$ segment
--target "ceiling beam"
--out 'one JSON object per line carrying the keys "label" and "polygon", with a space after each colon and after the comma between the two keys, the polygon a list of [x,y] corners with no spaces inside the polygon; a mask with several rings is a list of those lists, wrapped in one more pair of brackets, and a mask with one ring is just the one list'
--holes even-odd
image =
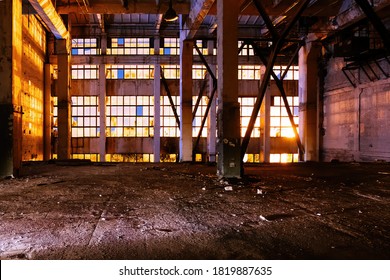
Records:
{"label": "ceiling beam", "polygon": [[192,1],[191,2],[191,10],[184,24],[183,29],[184,30],[186,30],[187,34],[186,39],[192,39],[195,37],[196,33],[197,32],[205,17],[206,17],[215,1],[216,0],[194,0]]}
{"label": "ceiling beam", "polygon": [[47,26],[56,38],[57,39],[68,39],[69,35],[68,31],[62,19],[56,11],[55,8],[50,0],[29,0],[30,3]]}
{"label": "ceiling beam", "polygon": [[[133,13],[148,14],[164,14],[168,8],[168,3],[160,2],[157,6],[155,1],[147,2],[133,2],[125,8],[121,0],[120,2],[116,3],[95,3],[88,8],[88,13],[95,14],[129,14]],[[72,4],[65,6],[57,6],[57,12],[60,14],[67,14],[74,13],[79,14],[83,12],[78,5]],[[174,7],[175,11],[179,14],[188,14],[190,11],[190,4],[185,2],[178,2],[174,3]]]}
{"label": "ceiling beam", "polygon": [[161,14],[159,14],[156,19],[155,28],[155,36],[159,35],[160,31],[163,18],[163,15]]}
{"label": "ceiling beam", "polygon": [[98,14],[96,15],[98,22],[99,26],[103,34],[104,32],[105,34],[105,23],[104,14]]}
{"label": "ceiling beam", "polygon": [[355,0],[355,1],[360,7],[364,12],[374,27],[381,37],[383,41],[385,48],[389,50],[390,48],[390,33],[382,22],[378,15],[376,14],[374,10],[371,6],[367,1],[368,0]]}

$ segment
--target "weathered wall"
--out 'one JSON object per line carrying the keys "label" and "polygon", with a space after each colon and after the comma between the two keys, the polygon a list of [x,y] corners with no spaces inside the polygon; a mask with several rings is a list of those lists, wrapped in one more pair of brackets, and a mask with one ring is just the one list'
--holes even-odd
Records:
{"label": "weathered wall", "polygon": [[[381,80],[370,81],[366,75],[360,70],[355,70],[353,74],[356,79],[357,87],[353,88],[341,71],[344,64],[342,59],[332,59],[329,63],[328,70],[328,74],[325,80],[324,110],[322,160],[327,161],[334,159],[342,161],[361,161],[390,160],[390,79],[381,74]],[[390,72],[389,64],[385,61],[381,61],[381,65],[386,73]]]}
{"label": "weathered wall", "polygon": [[22,80],[22,92],[21,101],[23,113],[22,122],[22,161],[33,160],[43,160],[43,152],[44,142],[43,138],[44,124],[43,114],[44,110],[44,67],[46,44],[46,32],[41,24],[34,15],[23,14],[22,19],[22,34],[23,38],[22,69],[23,73]]}

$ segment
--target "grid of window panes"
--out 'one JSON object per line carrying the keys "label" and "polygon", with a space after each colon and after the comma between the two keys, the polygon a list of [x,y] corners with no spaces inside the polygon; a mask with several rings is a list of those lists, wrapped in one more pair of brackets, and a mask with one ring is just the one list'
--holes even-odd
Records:
{"label": "grid of window panes", "polygon": [[239,65],[238,68],[238,79],[241,80],[260,80],[260,65]]}
{"label": "grid of window panes", "polygon": [[260,163],[260,154],[245,154],[243,161],[245,163]]}
{"label": "grid of window panes", "polygon": [[100,160],[100,155],[98,154],[73,154],[71,155],[72,159],[80,159],[91,160],[93,162],[99,162]]}
{"label": "grid of window panes", "polygon": [[[200,129],[201,128],[201,124],[206,111],[208,102],[209,102],[209,98],[207,96],[203,96],[200,101],[192,126],[193,126],[193,137],[197,137]],[[207,137],[207,120],[202,131],[201,137]],[[198,97],[197,96],[193,96],[193,100],[192,102],[193,106],[193,110],[194,108]]]}
{"label": "grid of window panes", "polygon": [[[254,103],[255,105],[256,98],[252,97],[239,97],[240,106],[241,126],[241,136],[244,137],[249,123],[250,118],[252,114]],[[260,116],[258,115],[256,119],[254,127],[252,131],[251,137],[260,137]]]}
{"label": "grid of window panes", "polygon": [[[270,132],[270,137],[287,137],[291,138],[295,136],[283,101],[282,97],[278,96],[273,96],[271,100],[270,127],[271,131]],[[299,118],[299,98],[296,96],[293,97],[291,96],[286,98],[288,102],[294,117],[294,121],[297,127],[298,126]]]}
{"label": "grid of window panes", "polygon": [[106,68],[106,78],[109,79],[153,79],[154,77],[154,66],[152,65],[107,65]]}
{"label": "grid of window panes", "polygon": [[75,38],[73,39],[72,40],[72,55],[96,55],[100,54],[100,50],[98,47],[98,40],[95,38]]}
{"label": "grid of window panes", "polygon": [[[205,40],[196,40],[196,45],[199,49],[202,54],[204,55],[208,55],[207,41]],[[196,49],[195,50],[195,46],[193,52],[194,55],[198,55],[198,53]]]}
{"label": "grid of window panes", "polygon": [[[290,66],[285,77],[284,76],[284,80],[298,80],[299,78],[299,66],[295,66],[293,65],[291,66]],[[278,66],[274,66],[273,70],[274,70],[275,75],[279,78],[281,78],[281,74],[282,76],[287,68],[287,66],[281,65]],[[273,79],[272,75],[271,78],[272,79]]]}
{"label": "grid of window panes", "polygon": [[298,154],[296,153],[293,154],[289,153],[282,153],[280,154],[270,154],[270,162],[273,163],[282,163],[297,162],[299,161]]}
{"label": "grid of window panes", "polygon": [[[254,51],[251,45],[245,44],[246,45],[242,48],[240,53],[238,54],[241,56],[252,56],[254,55]],[[238,44],[238,48],[240,48],[242,46],[243,42],[244,41],[239,41]]]}
{"label": "grid of window panes", "polygon": [[112,55],[150,55],[154,54],[153,38],[110,38],[110,48],[107,49],[107,54]]}
{"label": "grid of window panes", "polygon": [[160,54],[163,55],[179,55],[180,53],[180,46],[179,39],[177,38],[164,38],[160,47]]}
{"label": "grid of window panes", "polygon": [[153,137],[154,133],[154,117],[153,119],[154,111],[154,96],[108,96],[106,99],[106,137]]}
{"label": "grid of window panes", "polygon": [[133,153],[130,153],[126,154],[106,154],[106,161],[109,162],[153,162],[154,160],[154,155],[152,154],[141,154]]}
{"label": "grid of window panes", "polygon": [[99,77],[99,66],[97,65],[72,65],[71,68],[71,75],[72,79],[98,79]]}
{"label": "grid of window panes", "polygon": [[165,79],[179,79],[180,77],[180,66],[178,65],[161,65],[162,69]]}
{"label": "grid of window panes", "polygon": [[193,65],[192,76],[193,79],[204,79],[207,72],[206,67],[203,65]]}
{"label": "grid of window panes", "polygon": [[[161,127],[160,134],[161,132],[161,137],[179,137],[180,135],[180,131],[175,118],[169,99],[167,96],[161,96],[160,103],[160,115],[161,113],[160,121]],[[172,96],[172,99],[177,112],[178,113],[180,119],[180,112],[179,108],[176,104],[180,104],[180,97],[178,96]]]}
{"label": "grid of window panes", "polygon": [[71,108],[72,112],[72,137],[100,137],[100,127],[99,116],[100,116],[98,108],[98,96],[71,96],[72,104]]}

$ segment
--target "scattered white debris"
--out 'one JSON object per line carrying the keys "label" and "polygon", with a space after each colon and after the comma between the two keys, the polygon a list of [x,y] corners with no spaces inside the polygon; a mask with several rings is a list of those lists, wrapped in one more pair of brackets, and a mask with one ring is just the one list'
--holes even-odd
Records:
{"label": "scattered white debris", "polygon": [[318,213],[315,215],[320,216],[321,216],[321,213]]}
{"label": "scattered white debris", "polygon": [[260,189],[257,189],[257,193],[258,195],[262,195],[263,193],[264,192]]}
{"label": "scattered white debris", "polygon": [[206,187],[203,187],[202,190],[205,191],[206,189]]}
{"label": "scattered white debris", "polygon": [[388,172],[378,172],[378,174],[386,175],[390,175],[390,173]]}
{"label": "scattered white debris", "polygon": [[357,212],[360,214],[364,213],[360,210]]}
{"label": "scattered white debris", "polygon": [[101,218],[102,222],[103,221],[107,220],[105,218]]}
{"label": "scattered white debris", "polygon": [[223,189],[225,189],[225,191],[233,191],[233,187],[231,186],[227,186]]}
{"label": "scattered white debris", "polygon": [[231,214],[232,217],[236,217],[236,214]]}
{"label": "scattered white debris", "polygon": [[261,215],[259,216],[260,220],[265,221],[270,221],[268,219]]}
{"label": "scattered white debris", "polygon": [[102,197],[101,193],[100,195],[99,193],[99,197]]}

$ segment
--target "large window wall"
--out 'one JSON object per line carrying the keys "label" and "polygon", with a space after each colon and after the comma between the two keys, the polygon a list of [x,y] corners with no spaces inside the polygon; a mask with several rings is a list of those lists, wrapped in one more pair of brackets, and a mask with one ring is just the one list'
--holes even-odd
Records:
{"label": "large window wall", "polygon": [[106,137],[153,137],[154,133],[154,96],[108,96],[106,99],[106,126],[107,124],[106,133]]}
{"label": "large window wall", "polygon": [[98,109],[99,105],[98,100],[99,102],[98,96],[71,96],[72,104],[71,108],[72,110],[72,137],[100,137],[100,114]]}
{"label": "large window wall", "polygon": [[[112,139],[125,138],[152,138],[154,134],[154,97],[149,93],[142,95],[124,93],[128,95],[116,95],[117,93],[108,92],[104,106],[106,111],[106,127],[105,136]],[[154,65],[144,64],[106,64],[105,66],[93,65],[71,65],[71,75],[73,80],[99,80],[99,67],[105,67],[106,80],[149,80],[154,79]],[[100,138],[100,123],[99,100],[98,96],[86,96],[72,96],[72,138]],[[154,46],[155,40],[151,38],[137,38],[113,37],[108,39],[107,55],[154,55]],[[271,107],[271,137],[275,139],[290,138],[294,136],[292,130],[283,101],[280,96],[273,96]],[[176,138],[181,135],[168,96],[161,96],[160,137]],[[72,40],[72,55],[100,55],[100,41],[95,38],[78,38]],[[240,111],[241,135],[244,136],[246,131],[256,97],[238,97],[241,105]],[[140,153],[120,154],[106,154],[106,161],[119,161],[138,162],[153,161],[153,155],[148,153]],[[261,77],[260,65],[250,64],[238,66],[238,80],[252,80],[259,81]],[[160,55],[179,55],[180,47],[179,38],[163,38],[160,42]],[[206,96],[201,98],[198,110],[193,121],[193,138],[198,135],[202,120],[209,100]],[[180,66],[176,64],[161,64],[166,79],[178,80],[180,76]],[[272,153],[271,162],[297,161],[297,154]],[[203,80],[207,72],[205,65],[193,65],[192,75],[194,80]],[[298,125],[298,97],[287,97],[293,113],[295,121]],[[298,66],[292,66],[283,80],[298,80]],[[84,153],[86,154],[73,154],[73,158],[100,160],[99,154]],[[207,41],[197,40],[195,43],[204,55],[208,55]],[[258,116],[251,137],[255,139],[260,138],[260,118]],[[247,45],[242,50],[240,55],[249,56],[254,56],[252,47]],[[54,105],[53,136],[57,134],[57,107]],[[279,77],[285,72],[286,66],[274,66],[274,73]],[[259,162],[259,154],[249,154],[245,157],[248,162]],[[172,97],[177,113],[180,114],[180,97],[176,95]],[[207,137],[207,126],[202,131],[201,137]],[[193,96],[193,104],[196,104],[197,96]],[[55,68],[54,78],[59,74]],[[194,55],[198,55],[195,48]],[[243,42],[238,42],[239,47]],[[216,54],[216,48],[212,53]]]}

